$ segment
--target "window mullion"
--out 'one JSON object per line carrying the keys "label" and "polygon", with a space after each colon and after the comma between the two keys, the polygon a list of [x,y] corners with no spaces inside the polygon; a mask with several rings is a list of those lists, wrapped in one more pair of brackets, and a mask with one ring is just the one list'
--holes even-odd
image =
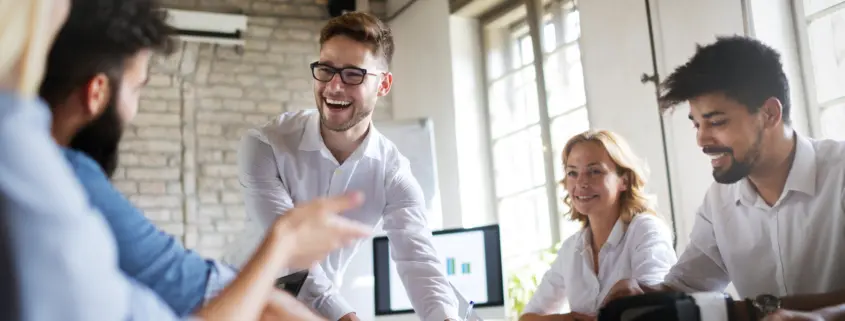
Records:
{"label": "window mullion", "polygon": [[557,187],[554,181],[555,176],[554,167],[554,158],[551,143],[550,125],[547,104],[547,100],[542,42],[542,18],[541,11],[543,7],[541,0],[526,0],[527,12],[527,20],[529,27],[534,55],[535,78],[538,100],[538,110],[540,118],[541,136],[543,144],[544,169],[546,180],[546,190],[551,237],[553,243],[560,242],[561,238],[560,233],[560,224],[558,212]]}
{"label": "window mullion", "polygon": [[838,3],[825,8],[809,15],[805,19],[805,23],[809,25],[811,23],[815,21],[825,17],[833,14],[844,9],[845,9],[845,1]]}
{"label": "window mullion", "polygon": [[818,106],[813,66],[811,59],[812,56],[809,47],[809,39],[802,0],[789,1],[792,7],[794,32],[798,42],[798,56],[801,67],[801,72],[803,81],[804,101],[806,111],[809,125],[809,133],[811,137],[818,137],[822,134],[820,118],[820,112]]}
{"label": "window mullion", "polygon": [[828,100],[824,102],[818,104],[819,113],[830,107],[841,104],[845,103],[845,96],[839,96],[839,97]]}

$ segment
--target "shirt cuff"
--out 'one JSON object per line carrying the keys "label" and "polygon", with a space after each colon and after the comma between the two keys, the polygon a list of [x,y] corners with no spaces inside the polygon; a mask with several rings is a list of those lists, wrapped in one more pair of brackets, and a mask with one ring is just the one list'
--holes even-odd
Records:
{"label": "shirt cuff", "polygon": [[335,321],[346,315],[356,311],[338,294],[333,294],[328,296],[320,302],[319,306],[313,307],[318,311],[325,317],[326,317],[331,321]]}
{"label": "shirt cuff", "polygon": [[232,267],[218,261],[208,260],[207,263],[211,265],[210,271],[208,277],[204,299],[204,304],[206,304],[212,299],[218,295],[220,291],[221,291],[232,282],[237,275],[236,270]]}
{"label": "shirt cuff", "polygon": [[685,284],[681,278],[677,276],[670,273],[666,275],[662,284],[667,286],[676,292],[691,293],[695,292],[699,292],[698,290],[691,287]]}

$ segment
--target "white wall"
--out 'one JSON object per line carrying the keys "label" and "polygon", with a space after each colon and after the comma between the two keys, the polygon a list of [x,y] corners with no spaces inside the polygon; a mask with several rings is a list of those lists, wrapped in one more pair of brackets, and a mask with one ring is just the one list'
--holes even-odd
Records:
{"label": "white wall", "polygon": [[[394,76],[394,84],[391,93],[394,119],[407,119],[425,117],[430,117],[433,122],[439,186],[443,217],[441,226],[448,228],[461,226],[461,193],[459,184],[457,136],[455,117],[450,44],[448,4],[444,1],[417,1],[405,11],[394,21],[389,22],[393,32],[396,49],[391,69]],[[393,12],[407,0],[387,1],[388,13]]]}
{"label": "white wall", "polygon": [[494,204],[492,171],[489,160],[492,156],[489,144],[489,129],[487,124],[486,89],[483,72],[484,65],[482,51],[481,27],[477,19],[457,16],[451,16],[449,22],[451,43],[454,97],[454,111],[457,137],[459,178],[462,210],[462,221],[464,228],[496,223]]}

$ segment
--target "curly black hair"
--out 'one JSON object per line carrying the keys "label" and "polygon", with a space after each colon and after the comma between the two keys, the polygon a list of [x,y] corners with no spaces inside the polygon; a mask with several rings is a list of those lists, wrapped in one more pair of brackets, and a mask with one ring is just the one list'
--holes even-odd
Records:
{"label": "curly black hair", "polygon": [[169,55],[175,51],[175,43],[172,37],[176,30],[167,24],[167,14],[157,0],[72,0],[68,18],[55,40],[48,57],[44,80],[40,88],[40,96],[52,105],[61,102],[69,96],[72,91],[84,85],[98,74],[103,73],[108,77],[113,89],[118,87],[126,61],[144,49],[149,49],[160,54]]}
{"label": "curly black hair", "polygon": [[678,104],[702,95],[713,93],[720,93],[746,106],[749,112],[757,113],[767,99],[774,97],[782,103],[782,117],[785,123],[790,123],[789,85],[780,58],[780,54],[774,49],[753,38],[738,36],[717,37],[717,42],[704,46],[698,45],[695,55],[685,64],[677,68],[661,85],[661,94],[658,100],[661,112],[669,111]]}

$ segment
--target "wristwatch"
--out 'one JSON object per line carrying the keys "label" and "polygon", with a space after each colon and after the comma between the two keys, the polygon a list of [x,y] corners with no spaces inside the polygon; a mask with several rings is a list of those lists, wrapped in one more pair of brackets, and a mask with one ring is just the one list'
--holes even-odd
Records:
{"label": "wristwatch", "polygon": [[780,298],[776,296],[768,294],[761,294],[756,297],[753,301],[753,305],[757,310],[760,317],[764,317],[772,313],[781,308],[782,303]]}

